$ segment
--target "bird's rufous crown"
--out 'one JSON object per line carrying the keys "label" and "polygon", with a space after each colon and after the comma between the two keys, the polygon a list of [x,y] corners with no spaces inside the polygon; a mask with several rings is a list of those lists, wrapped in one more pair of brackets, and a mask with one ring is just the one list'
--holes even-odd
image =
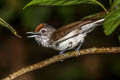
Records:
{"label": "bird's rufous crown", "polygon": [[44,24],[40,24],[35,28],[35,32],[39,32],[40,29],[44,27]]}

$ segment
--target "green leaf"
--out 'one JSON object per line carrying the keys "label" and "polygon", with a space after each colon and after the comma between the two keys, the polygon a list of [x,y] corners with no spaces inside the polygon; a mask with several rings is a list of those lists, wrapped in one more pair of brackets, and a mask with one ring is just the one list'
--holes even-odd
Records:
{"label": "green leaf", "polygon": [[110,35],[114,30],[115,32],[115,29],[119,26],[120,22],[120,8],[115,10],[114,10],[109,13],[105,18],[105,21],[103,25],[105,34],[108,35]]}
{"label": "green leaf", "polygon": [[117,6],[117,8],[120,7],[120,0],[114,0],[113,4],[111,8],[112,9],[116,8]]}
{"label": "green leaf", "polygon": [[95,1],[97,0],[32,0],[31,2],[27,4],[24,8],[25,8],[32,5],[37,5],[35,4],[40,5],[48,5],[51,6],[49,5],[54,6],[60,6],[73,5],[84,3],[96,4]]}
{"label": "green leaf", "polygon": [[103,6],[105,5],[102,5],[99,1],[95,0],[33,0],[27,4],[23,9],[24,9],[29,6],[34,5],[39,5],[52,6],[61,6],[74,5],[84,3],[89,4],[93,4],[101,6],[105,11],[107,13],[108,13],[107,9]]}
{"label": "green leaf", "polygon": [[0,24],[5,27],[6,27],[15,35],[20,38],[21,38],[21,36],[17,34],[16,30],[14,28],[1,18],[0,19]]}
{"label": "green leaf", "polygon": [[32,0],[31,2],[27,4],[24,8],[28,7],[29,6],[37,4],[42,5],[47,5],[56,6],[54,5],[59,6],[72,5],[83,3],[89,3],[93,4],[95,2],[92,2],[96,0]]}

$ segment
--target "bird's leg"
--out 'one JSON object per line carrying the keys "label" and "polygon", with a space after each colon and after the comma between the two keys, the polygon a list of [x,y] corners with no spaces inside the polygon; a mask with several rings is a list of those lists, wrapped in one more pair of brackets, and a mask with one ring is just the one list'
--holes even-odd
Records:
{"label": "bird's leg", "polygon": [[76,50],[79,54],[80,56],[80,49],[83,43],[83,41],[81,41],[80,40],[79,45],[76,49]]}
{"label": "bird's leg", "polygon": [[63,54],[65,54],[63,53],[67,51],[67,49],[64,50],[60,51],[59,55],[60,53],[60,55]]}

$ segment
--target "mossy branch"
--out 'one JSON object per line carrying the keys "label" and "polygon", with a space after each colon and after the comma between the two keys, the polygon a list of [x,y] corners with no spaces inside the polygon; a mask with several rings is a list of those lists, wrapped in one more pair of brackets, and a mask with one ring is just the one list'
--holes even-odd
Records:
{"label": "mossy branch", "polygon": [[75,51],[68,52],[64,54],[60,55],[57,55],[45,60],[35,64],[25,67],[17,71],[2,79],[3,80],[12,80],[28,72],[38,69],[42,68],[56,62],[66,59],[73,57],[77,57],[81,55],[95,54],[110,53],[120,53],[120,47],[112,47],[110,48],[96,48],[82,49],[80,50],[80,54]]}

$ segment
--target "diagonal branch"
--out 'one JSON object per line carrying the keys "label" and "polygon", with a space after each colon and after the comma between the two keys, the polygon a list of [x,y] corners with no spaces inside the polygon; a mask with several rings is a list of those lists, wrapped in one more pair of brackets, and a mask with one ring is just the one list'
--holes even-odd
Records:
{"label": "diagonal branch", "polygon": [[60,55],[57,55],[45,60],[35,64],[25,67],[17,71],[2,79],[3,80],[12,80],[26,73],[37,69],[42,68],[56,62],[60,61],[64,59],[67,59],[72,57],[76,57],[82,55],[93,54],[100,53],[98,54],[105,53],[120,53],[120,47],[113,47],[109,48],[94,48],[84,49],[80,50],[80,53],[82,54],[78,55],[80,54],[75,51],[73,51],[65,53],[65,56],[64,54]]}

